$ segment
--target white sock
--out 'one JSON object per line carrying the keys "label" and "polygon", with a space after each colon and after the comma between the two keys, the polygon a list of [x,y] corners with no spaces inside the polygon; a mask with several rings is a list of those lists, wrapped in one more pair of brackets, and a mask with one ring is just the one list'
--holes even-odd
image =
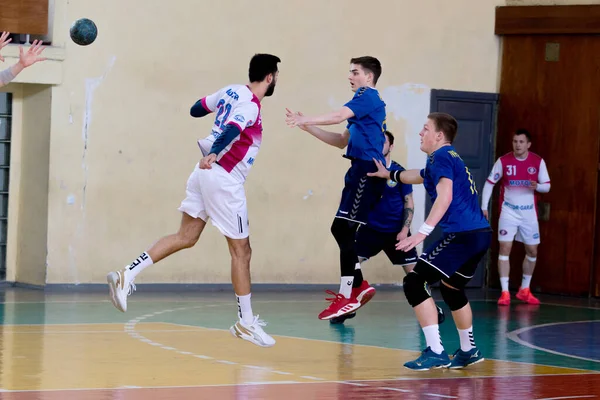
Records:
{"label": "white sock", "polygon": [[339,293],[340,293],[346,298],[350,298],[352,290],[352,288],[354,277],[352,276],[343,276],[342,278],[341,276],[341,281]]}
{"label": "white sock", "polygon": [[467,329],[463,330],[458,329],[458,331],[460,339],[460,346],[462,351],[466,352],[470,350],[475,347],[476,347],[475,344],[473,334],[473,330],[472,326]]}
{"label": "white sock", "polygon": [[427,326],[422,329],[426,339],[427,346],[431,348],[431,350],[437,354],[441,354],[444,350],[441,340],[439,329],[439,324]]}
{"label": "white sock", "polygon": [[254,319],[254,316],[252,311],[251,302],[251,292],[250,294],[241,296],[236,295],[237,302],[238,306],[238,316],[241,321],[247,325],[251,325]]}
{"label": "white sock", "polygon": [[528,288],[529,288],[532,277],[532,275],[523,275],[522,280],[521,289]]}
{"label": "white sock", "polygon": [[509,277],[500,277],[500,281],[502,289],[502,291],[509,291]]}
{"label": "white sock", "polygon": [[153,261],[148,253],[144,252],[136,259],[130,264],[126,268],[130,271],[130,275],[132,280],[147,267],[153,264]]}

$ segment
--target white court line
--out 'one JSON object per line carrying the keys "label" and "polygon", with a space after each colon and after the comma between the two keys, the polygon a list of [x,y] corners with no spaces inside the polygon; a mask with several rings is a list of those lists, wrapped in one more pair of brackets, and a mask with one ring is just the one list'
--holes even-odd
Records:
{"label": "white court line", "polygon": [[[124,325],[124,331],[129,334],[132,338],[142,342],[144,342],[153,346],[157,346],[165,350],[173,351],[179,354],[188,355],[201,359],[208,360],[213,360],[218,363],[229,365],[239,365],[239,363],[226,360],[217,360],[209,356],[199,354],[195,354],[191,352],[184,352],[173,347],[167,346],[140,335],[140,331],[135,331],[135,325],[139,322],[151,317],[153,315],[146,315],[132,319]],[[300,376],[300,378],[307,380],[320,381],[324,381],[324,379],[310,376]],[[208,307],[212,305],[201,305],[187,308],[188,309],[199,309]],[[271,372],[276,373],[271,368],[265,367],[255,367],[271,373]],[[161,313],[186,310],[186,308],[180,308],[178,309],[161,311]],[[291,373],[287,372],[277,371],[278,374],[295,375]]]}
{"label": "white court line", "polygon": [[584,320],[578,321],[559,322],[536,325],[531,326],[522,328],[506,333],[506,337],[511,340],[517,343],[530,348],[544,352],[552,354],[591,362],[600,363],[600,360],[582,357],[574,355],[564,353],[541,347],[528,342],[520,338],[519,335],[525,332],[539,328],[553,326],[571,324],[589,323],[600,322],[600,320]]}
{"label": "white court line", "polygon": [[[578,368],[566,367],[559,367],[552,365],[541,364],[518,361],[511,361],[488,358],[486,356],[486,360],[491,360],[501,362],[506,362],[523,365],[544,367],[566,369],[577,371],[581,371],[585,373],[596,374],[600,372],[594,370],[590,370]],[[416,353],[414,354],[420,354],[420,352],[416,350],[410,350],[404,349],[363,344],[346,343],[346,345],[366,347],[387,350],[397,350]],[[329,340],[306,338],[283,335],[276,335],[276,336],[285,338],[309,341],[324,342],[324,343],[341,344],[338,342]],[[178,326],[193,327],[207,330],[218,331],[228,331],[227,329],[203,327],[178,323],[166,322],[161,323]],[[463,376],[459,377],[452,377],[448,379],[467,378],[479,378],[482,376]],[[518,375],[521,376],[541,376],[554,375],[552,374],[534,374],[530,375]],[[556,375],[579,375],[582,373],[569,373],[567,374],[553,374]],[[430,378],[433,379],[446,379],[444,378]],[[503,375],[499,377],[504,377]]]}

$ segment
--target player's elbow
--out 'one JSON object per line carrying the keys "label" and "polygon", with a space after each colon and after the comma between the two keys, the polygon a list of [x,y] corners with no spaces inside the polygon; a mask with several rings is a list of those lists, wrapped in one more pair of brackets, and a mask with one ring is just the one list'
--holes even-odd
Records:
{"label": "player's elbow", "polygon": [[198,100],[190,109],[190,115],[195,118],[198,118],[203,117],[209,114],[209,112],[202,104],[202,100]]}
{"label": "player's elbow", "polygon": [[337,143],[337,147],[341,149],[342,149],[346,148],[348,144],[349,138],[343,135],[340,135],[340,137]]}
{"label": "player's elbow", "polygon": [[341,149],[345,149],[347,146],[348,142],[343,140],[342,140],[338,142],[337,147]]}

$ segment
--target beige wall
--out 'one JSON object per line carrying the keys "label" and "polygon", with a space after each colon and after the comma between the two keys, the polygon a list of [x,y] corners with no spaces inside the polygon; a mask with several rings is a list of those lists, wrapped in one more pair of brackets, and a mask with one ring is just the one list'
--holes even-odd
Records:
{"label": "beige wall", "polygon": [[[350,57],[373,54],[383,62],[383,74],[378,86],[387,104],[389,129],[398,136],[394,158],[407,167],[421,167],[425,156],[419,151],[417,133],[429,110],[429,95],[431,88],[486,92],[498,91],[499,39],[493,34],[495,7],[506,3],[502,0],[446,0],[365,2],[358,0],[310,0],[299,2],[225,0],[218,2],[140,0],[54,1],[52,60],[35,66],[21,76],[20,82],[52,83],[48,219],[47,283],[102,283],[107,272],[124,266],[161,236],[176,231],[180,217],[177,208],[184,195],[186,179],[200,155],[195,142],[210,131],[211,119],[195,120],[189,116],[189,107],[199,98],[233,82],[246,83],[249,58],[256,52],[270,52],[281,57],[279,84],[274,96],[263,102],[264,137],[261,151],[246,184],[253,246],[252,282],[301,283],[338,282],[338,251],[329,229],[339,198],[348,162],[341,158],[342,151],[325,146],[298,129],[288,129],[284,122],[285,106],[309,114],[324,113],[339,107],[352,97],[346,78]],[[177,254],[144,272],[136,282],[229,282],[229,256],[224,238],[210,225],[195,248]],[[93,19],[100,29],[97,41],[89,47],[78,47],[67,38],[70,22],[83,16]],[[397,282],[403,275],[381,255],[366,266],[370,282]],[[422,188],[416,188],[416,227],[423,221],[424,195]],[[17,264],[13,254],[9,267],[12,278]],[[16,101],[16,111],[28,113],[26,108]],[[15,124],[17,132],[27,126]]]}

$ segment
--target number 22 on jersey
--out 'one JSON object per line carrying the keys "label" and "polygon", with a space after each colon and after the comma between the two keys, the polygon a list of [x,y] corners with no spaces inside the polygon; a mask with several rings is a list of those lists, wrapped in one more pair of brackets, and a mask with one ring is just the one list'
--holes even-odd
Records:
{"label": "number 22 on jersey", "polygon": [[[225,102],[222,98],[218,103],[217,106],[218,110],[217,115],[215,119],[215,125],[220,128],[223,129],[231,111],[232,106],[229,103],[225,104]],[[222,117],[221,121],[219,118],[222,116]]]}

